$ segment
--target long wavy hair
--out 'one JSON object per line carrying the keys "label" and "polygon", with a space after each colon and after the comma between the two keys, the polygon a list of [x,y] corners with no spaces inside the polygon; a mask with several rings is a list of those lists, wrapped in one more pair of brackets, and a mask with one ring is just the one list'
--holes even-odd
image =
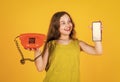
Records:
{"label": "long wavy hair", "polygon": [[72,23],[72,25],[73,27],[71,32],[69,36],[71,37],[69,38],[75,40],[76,38],[75,33],[76,35],[75,28],[74,30],[75,25],[70,15],[71,14],[66,13],[68,12],[62,11],[61,12],[57,12],[52,16],[49,27],[47,35],[47,37],[42,53],[43,56],[47,47],[48,43],[49,42],[53,40],[56,40],[60,38],[60,30],[59,32],[60,24],[60,19],[63,15],[67,14],[69,16]]}

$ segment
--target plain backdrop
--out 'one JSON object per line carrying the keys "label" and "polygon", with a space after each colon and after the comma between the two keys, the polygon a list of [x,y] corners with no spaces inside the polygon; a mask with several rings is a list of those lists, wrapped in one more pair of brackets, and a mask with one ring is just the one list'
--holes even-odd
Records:
{"label": "plain backdrop", "polygon": [[[103,27],[103,34],[102,41],[103,49],[103,53],[101,56],[97,56],[89,55],[85,53],[81,52],[80,55],[80,74],[81,82],[120,82],[120,51],[119,47],[120,45],[120,36],[119,38],[120,32],[120,1],[118,0],[1,0],[0,3],[0,82],[42,82],[45,76],[45,71],[41,72],[38,72],[33,62],[28,61],[23,65],[19,62],[21,58],[13,39],[23,33],[39,33],[46,34],[49,26],[50,20],[53,14],[58,11],[66,11],[72,16],[73,20],[75,23],[75,27],[77,34],[78,39],[82,40],[88,43],[89,44],[94,45],[92,41],[92,33],[90,28],[88,28],[91,24],[94,21],[98,21],[98,20],[102,21]],[[19,44],[21,49],[26,57],[28,57],[33,58],[34,56],[32,51],[28,51],[23,48],[20,43]],[[19,38],[18,41],[19,42]]]}

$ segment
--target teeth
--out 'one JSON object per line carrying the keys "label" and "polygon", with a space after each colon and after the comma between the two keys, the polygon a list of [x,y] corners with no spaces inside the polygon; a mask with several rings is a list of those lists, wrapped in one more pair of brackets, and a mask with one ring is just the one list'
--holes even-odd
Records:
{"label": "teeth", "polygon": [[70,31],[70,28],[65,28],[67,29],[63,29],[66,31]]}
{"label": "teeth", "polygon": [[65,29],[65,31],[69,31],[69,29]]}

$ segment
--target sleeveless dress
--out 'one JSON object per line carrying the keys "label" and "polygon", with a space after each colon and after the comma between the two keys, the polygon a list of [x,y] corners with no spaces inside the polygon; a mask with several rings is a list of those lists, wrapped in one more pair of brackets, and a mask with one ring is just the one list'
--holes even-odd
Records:
{"label": "sleeveless dress", "polygon": [[46,76],[43,82],[80,82],[80,48],[78,42],[78,40],[72,40],[66,45],[65,45],[58,43],[54,42],[56,41],[51,41],[52,46],[51,46],[50,50],[50,54],[49,54],[50,56],[48,62],[48,68],[46,72]]}

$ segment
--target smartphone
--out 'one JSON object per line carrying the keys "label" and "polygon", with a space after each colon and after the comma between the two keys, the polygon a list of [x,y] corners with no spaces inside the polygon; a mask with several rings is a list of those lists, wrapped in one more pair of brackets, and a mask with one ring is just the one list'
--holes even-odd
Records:
{"label": "smartphone", "polygon": [[101,26],[102,25],[101,21],[96,21],[92,22],[92,37],[93,41],[101,41],[102,39],[102,33],[101,29],[102,31]]}

